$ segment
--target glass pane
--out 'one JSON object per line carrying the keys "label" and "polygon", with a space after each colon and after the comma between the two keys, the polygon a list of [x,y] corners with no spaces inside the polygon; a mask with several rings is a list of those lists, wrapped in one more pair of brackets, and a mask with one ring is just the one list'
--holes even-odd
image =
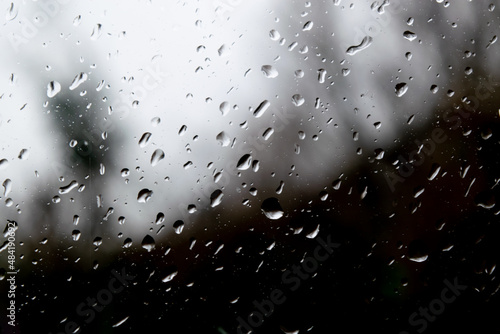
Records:
{"label": "glass pane", "polygon": [[440,0],[423,2],[381,1],[133,1],[80,2],[67,0],[3,2],[5,18],[0,29],[3,59],[0,86],[0,219],[4,227],[0,251],[0,305],[6,312],[2,319],[2,333],[140,333],[152,330],[173,333],[291,333],[370,332],[375,328],[388,333],[498,332],[499,284],[496,269],[499,251],[498,195],[500,90],[499,7],[494,1],[451,2]]}

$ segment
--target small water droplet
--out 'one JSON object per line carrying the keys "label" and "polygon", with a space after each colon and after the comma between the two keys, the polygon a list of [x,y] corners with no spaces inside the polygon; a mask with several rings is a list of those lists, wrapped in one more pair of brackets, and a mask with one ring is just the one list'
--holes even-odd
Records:
{"label": "small water droplet", "polygon": [[433,85],[430,87],[430,91],[434,94],[435,94],[437,93],[439,89],[437,85]]}

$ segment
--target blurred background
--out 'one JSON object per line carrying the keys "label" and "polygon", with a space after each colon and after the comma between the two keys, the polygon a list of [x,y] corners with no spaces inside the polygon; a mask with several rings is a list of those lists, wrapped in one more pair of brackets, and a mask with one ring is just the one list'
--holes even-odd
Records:
{"label": "blurred background", "polygon": [[[41,0],[2,2],[5,18],[0,29],[1,56],[0,105],[0,219],[6,227],[0,241],[0,298],[2,310],[9,305],[8,223],[15,226],[16,326],[9,326],[6,316],[0,321],[2,333],[132,333],[156,330],[172,333],[289,333],[362,332],[376,328],[388,333],[500,332],[498,321],[500,282],[495,271],[500,245],[498,212],[500,84],[499,55],[500,9],[494,1],[295,1],[106,1]],[[284,274],[313,255],[320,237],[341,246],[292,292]],[[116,270],[134,276],[132,283],[105,303],[86,299],[100,297]],[[286,300],[258,320],[256,303],[269,299],[274,288],[284,291]],[[442,310],[432,301],[441,299],[447,280],[467,287]],[[95,317],[82,314],[81,303],[94,308]],[[431,307],[428,319],[419,310]]]}

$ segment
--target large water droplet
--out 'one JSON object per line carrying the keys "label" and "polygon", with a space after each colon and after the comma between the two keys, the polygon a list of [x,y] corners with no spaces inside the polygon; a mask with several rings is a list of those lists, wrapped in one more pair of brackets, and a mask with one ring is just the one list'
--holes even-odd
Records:
{"label": "large water droplet", "polygon": [[231,140],[229,136],[223,131],[216,136],[216,140],[224,147],[229,146],[231,142]]}
{"label": "large water droplet", "polygon": [[238,170],[246,170],[251,167],[252,157],[250,154],[244,154],[239,160],[236,167],[237,167]]}
{"label": "large water droplet", "polygon": [[58,94],[61,90],[61,86],[59,82],[55,81],[51,81],[47,86],[47,95],[50,99],[51,98]]}
{"label": "large water droplet", "polygon": [[12,2],[7,10],[6,15],[6,21],[10,21],[17,17],[18,13],[18,11],[17,6],[14,6],[14,2],[13,4]]}
{"label": "large water droplet", "polygon": [[365,36],[362,40],[360,44],[349,47],[346,51],[347,54],[352,56],[361,51],[367,48],[371,45],[373,40],[372,37],[368,36]]}
{"label": "large water droplet", "polygon": [[305,23],[302,30],[304,31],[308,31],[312,29],[313,25],[313,21],[309,21]]}
{"label": "large water droplet", "polygon": [[262,202],[261,209],[266,217],[270,219],[276,220],[281,218],[284,214],[284,212],[277,198],[272,197],[266,199]]}
{"label": "large water droplet", "polygon": [[163,150],[159,149],[156,149],[153,153],[151,157],[150,164],[154,167],[161,161],[165,158],[165,154]]}
{"label": "large water droplet", "polygon": [[60,187],[59,190],[59,194],[66,194],[68,193],[77,187],[78,187],[78,182],[76,180],[72,180],[67,186]]}
{"label": "large water droplet", "polygon": [[256,109],[253,114],[256,118],[258,118],[260,117],[266,112],[270,105],[270,103],[268,100],[264,100],[264,101],[260,103],[260,104]]}
{"label": "large water droplet", "polygon": [[405,83],[397,83],[395,87],[395,92],[398,97],[402,97],[407,91],[408,89],[408,85]]}
{"label": "large water droplet", "polygon": [[4,188],[4,196],[6,197],[10,192],[12,188],[12,181],[10,179],[6,179],[2,184]]}
{"label": "large water droplet", "polygon": [[94,27],[91,36],[91,40],[96,40],[101,36],[102,32],[102,25],[98,23]]}
{"label": "large water droplet", "polygon": [[149,235],[146,235],[143,239],[141,244],[142,248],[146,249],[149,252],[155,249],[155,242],[154,238]]}
{"label": "large water droplet", "polygon": [[412,41],[417,38],[417,35],[414,33],[410,31],[405,31],[403,34],[404,38],[405,38],[410,41]]}
{"label": "large water droplet", "polygon": [[229,113],[230,109],[230,106],[228,102],[226,101],[225,101],[220,104],[219,109],[221,112],[223,116],[224,116]]}
{"label": "large water droplet", "polygon": [[148,144],[150,139],[152,135],[150,132],[145,132],[141,137],[139,141],[139,145],[142,149],[143,148]]}
{"label": "large water droplet", "polygon": [[70,90],[74,90],[84,82],[86,81],[88,77],[86,73],[82,72],[77,75],[76,75],[71,84],[69,88]]}
{"label": "large water droplet", "polygon": [[294,94],[292,97],[292,102],[296,107],[300,106],[304,104],[305,100],[300,94]]}
{"label": "large water droplet", "polygon": [[267,78],[275,78],[277,77],[279,73],[278,72],[273,66],[269,65],[263,65],[261,68],[261,70]]}
{"label": "large water droplet", "polygon": [[210,199],[211,203],[210,204],[211,207],[215,207],[219,205],[221,202],[224,195],[220,189],[217,189],[211,194]]}
{"label": "large water droplet", "polygon": [[150,190],[146,188],[143,189],[139,191],[137,199],[139,203],[145,203],[148,201],[149,201],[153,194],[153,191]]}
{"label": "large water droplet", "polygon": [[176,234],[178,234],[182,233],[183,230],[185,225],[183,221],[182,220],[178,220],[174,222],[173,227],[175,231]]}

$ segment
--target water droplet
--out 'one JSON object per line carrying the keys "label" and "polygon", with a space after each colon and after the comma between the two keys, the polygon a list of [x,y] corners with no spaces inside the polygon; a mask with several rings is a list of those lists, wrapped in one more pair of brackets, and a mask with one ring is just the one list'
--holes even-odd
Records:
{"label": "water droplet", "polygon": [[237,167],[238,170],[246,170],[251,167],[252,157],[250,154],[244,154],[239,160],[236,167]]}
{"label": "water droplet", "polygon": [[299,69],[300,70],[296,70],[294,73],[295,77],[298,78],[299,78],[299,79],[304,77],[304,71]]}
{"label": "water droplet", "polygon": [[300,94],[294,94],[292,97],[292,102],[296,107],[300,106],[304,104],[305,100]]}
{"label": "water droplet", "polygon": [[150,190],[146,188],[143,189],[139,191],[137,199],[139,203],[145,203],[148,201],[149,201],[153,194],[153,191]]}
{"label": "water droplet", "polygon": [[405,31],[403,34],[404,38],[405,38],[410,41],[412,41],[417,38],[417,35],[414,33],[410,31]]}
{"label": "water droplet", "polygon": [[73,225],[75,225],[75,226],[79,224],[80,217],[78,215],[74,215],[73,218]]}
{"label": "water droplet", "polygon": [[256,109],[253,114],[254,117],[258,118],[260,117],[266,112],[270,105],[270,102],[267,99],[260,103],[260,104]]}
{"label": "water droplet", "polygon": [[329,195],[327,191],[321,191],[319,195],[321,201],[326,201]]}
{"label": "water droplet", "polygon": [[378,148],[374,150],[375,158],[376,160],[380,160],[383,159],[385,152],[382,148]]}
{"label": "water droplet", "polygon": [[473,73],[473,69],[470,67],[466,67],[464,72],[465,72],[466,75],[469,75]]}
{"label": "water droplet", "polygon": [[230,54],[229,49],[224,43],[218,50],[218,55],[222,57],[227,56]]}
{"label": "water droplet", "polygon": [[271,30],[269,34],[270,38],[274,41],[276,41],[280,39],[280,33],[277,31],[273,29],[274,30]]}
{"label": "water droplet", "polygon": [[3,169],[7,168],[7,167],[9,163],[7,159],[0,159],[0,169]]}
{"label": "water droplet", "polygon": [[150,132],[145,132],[141,137],[139,141],[139,145],[142,149],[143,148],[148,144],[150,139],[152,135]]}
{"label": "water droplet", "polygon": [[433,180],[434,180],[439,173],[441,168],[441,166],[439,164],[435,163],[433,163],[431,167],[430,174],[429,172],[428,180],[432,181]]}
{"label": "water droplet", "polygon": [[346,51],[347,54],[352,56],[361,51],[367,48],[372,44],[373,40],[373,38],[369,36],[365,36],[362,40],[360,44],[349,47]]}
{"label": "water droplet", "polygon": [[187,130],[187,126],[186,125],[182,125],[179,131],[178,130],[178,135],[182,136],[183,135],[185,134]]}
{"label": "water droplet", "polygon": [[155,242],[154,238],[149,235],[146,235],[143,239],[141,243],[142,248],[146,249],[149,253],[150,252],[154,249],[155,249]]}
{"label": "water droplet", "polygon": [[264,140],[268,140],[272,135],[274,133],[274,129],[270,127],[268,128],[264,131],[263,136]]}
{"label": "water droplet", "polygon": [[111,326],[114,328],[118,327],[124,323],[128,320],[129,316],[126,316],[126,317],[119,321],[113,325]]}
{"label": "water droplet", "polygon": [[94,27],[91,36],[91,40],[96,40],[101,36],[102,32],[102,25],[98,23]]}
{"label": "water droplet", "polygon": [[174,271],[162,279],[162,282],[166,283],[167,282],[171,281],[178,273],[178,271]]}
{"label": "water droplet", "polygon": [[408,85],[405,83],[398,83],[397,85],[396,83],[395,90],[396,94],[398,97],[402,97],[407,91],[408,89]]}
{"label": "water droplet", "polygon": [[306,235],[306,238],[313,239],[318,235],[320,229],[320,225],[318,224],[316,228],[313,231]]}
{"label": "water droplet", "polygon": [[279,194],[281,194],[284,188],[285,183],[283,182],[285,181],[280,181],[280,183],[277,189],[276,188],[276,193]]}
{"label": "water droplet", "polygon": [[79,240],[81,236],[81,232],[78,230],[73,230],[72,233],[72,237],[73,241],[77,241]]}
{"label": "water droplet", "polygon": [[12,2],[7,10],[6,15],[6,20],[9,21],[10,21],[17,17],[18,13],[18,11],[17,6],[14,6],[14,2],[13,4]]}
{"label": "water droplet", "polygon": [[78,182],[74,180],[73,180],[66,186],[60,187],[58,192],[60,193],[58,194],[66,194],[68,193],[77,187],[78,187]]}
{"label": "water droplet", "polygon": [[92,243],[94,245],[98,247],[98,246],[102,245],[103,239],[101,237],[97,236],[98,237],[95,237]]}
{"label": "water droplet", "polygon": [[180,234],[181,234],[183,229],[184,229],[184,222],[181,220],[177,220],[174,224],[173,226],[175,233]]}
{"label": "water droplet", "polygon": [[130,172],[128,168],[123,168],[121,171],[121,177],[125,177],[129,176]]}
{"label": "water droplet", "polygon": [[58,94],[61,90],[61,86],[59,82],[55,81],[51,81],[47,86],[47,95],[50,99],[51,98]]}
{"label": "water droplet", "polygon": [[270,219],[276,220],[281,218],[284,214],[284,212],[277,198],[271,197],[266,199],[262,202],[261,209],[266,217]]}
{"label": "water droplet", "polygon": [[223,131],[216,136],[216,140],[221,144],[221,146],[225,147],[230,145],[231,141],[230,137]]}
{"label": "water droplet", "polygon": [[5,197],[11,192],[12,186],[12,181],[9,179],[5,179],[2,185],[4,188],[4,197]]}
{"label": "water droplet", "polygon": [[305,23],[302,30],[304,31],[308,31],[312,29],[313,25],[313,21],[309,21]]}
{"label": "water droplet", "polygon": [[319,83],[323,83],[325,82],[326,74],[327,76],[327,71],[324,69],[319,69],[318,72],[318,79]]}
{"label": "water droplet", "polygon": [[161,122],[161,121],[160,117],[155,117],[151,119],[151,123],[153,127],[154,127],[158,126]]}
{"label": "water droplet", "polygon": [[151,157],[150,164],[151,162],[152,167],[154,167],[161,161],[165,158],[165,154],[163,150],[159,149],[156,149],[153,153]]}
{"label": "water droplet", "polygon": [[81,15],[79,15],[75,17],[73,21],[73,25],[76,26],[80,25],[81,21]]}
{"label": "water droplet", "polygon": [[263,65],[261,68],[261,70],[264,74],[266,78],[275,78],[277,77],[279,73],[278,72],[273,66],[269,65]]}
{"label": "water droplet", "polygon": [[124,216],[120,216],[118,219],[118,223],[121,225],[124,225],[126,221],[126,218]]}
{"label": "water droplet", "polygon": [[411,52],[407,52],[406,54],[405,52],[405,56],[408,61],[409,61],[411,60],[413,56]]}
{"label": "water droplet", "polygon": [[80,85],[88,79],[88,75],[86,73],[82,72],[77,75],[76,75],[71,84],[69,88],[71,90],[73,90],[80,86]]}
{"label": "water droplet", "polygon": [[124,240],[123,247],[124,248],[130,248],[132,246],[133,242],[131,238],[127,238]]}
{"label": "water droplet", "polygon": [[211,194],[210,199],[210,205],[211,207],[215,207],[219,205],[221,202],[224,195],[220,189],[217,189]]}
{"label": "water droplet", "polygon": [[430,87],[430,91],[434,94],[435,94],[437,93],[439,89],[437,85],[433,85]]}
{"label": "water droplet", "polygon": [[229,113],[230,109],[230,106],[228,102],[226,101],[225,101],[220,104],[219,109],[221,112],[223,116],[224,116]]}

